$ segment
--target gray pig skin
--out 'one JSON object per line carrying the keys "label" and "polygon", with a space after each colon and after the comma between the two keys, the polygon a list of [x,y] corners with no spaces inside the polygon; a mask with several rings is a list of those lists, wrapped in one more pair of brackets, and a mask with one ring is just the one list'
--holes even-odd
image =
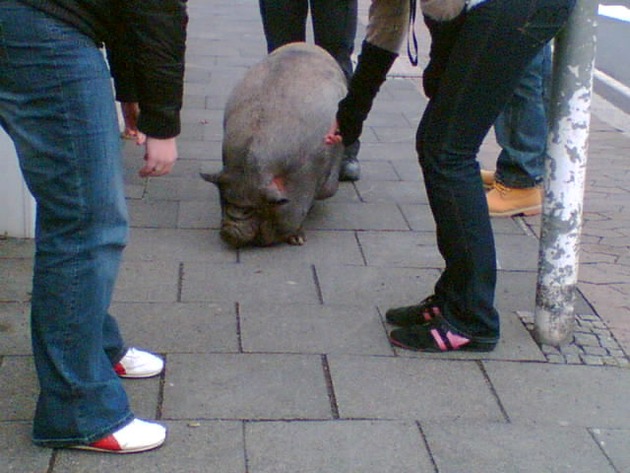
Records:
{"label": "gray pig skin", "polygon": [[325,145],[324,138],[334,120],[338,102],[346,95],[346,80],[335,60],[320,47],[303,43],[292,43],[279,48],[251,68],[231,92],[224,111],[222,153],[223,169],[217,174],[200,174],[204,179],[217,185],[220,193],[222,211],[221,238],[235,248],[249,245],[264,246],[285,242],[301,246],[306,240],[301,226],[315,199],[325,199],[336,194],[343,148],[341,144]]}

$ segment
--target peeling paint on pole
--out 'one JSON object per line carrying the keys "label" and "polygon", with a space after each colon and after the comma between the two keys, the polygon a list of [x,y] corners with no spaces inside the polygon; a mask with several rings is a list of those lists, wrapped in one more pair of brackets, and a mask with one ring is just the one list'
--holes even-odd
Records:
{"label": "peeling paint on pole", "polygon": [[556,38],[554,56],[553,89],[551,108],[551,128],[548,141],[545,180],[545,194],[543,206],[536,301],[535,321],[536,335],[541,343],[558,346],[571,340],[573,335],[575,294],[578,278],[578,259],[581,230],[590,119],[590,111],[595,55],[597,2],[592,0],[579,0],[565,30]]}

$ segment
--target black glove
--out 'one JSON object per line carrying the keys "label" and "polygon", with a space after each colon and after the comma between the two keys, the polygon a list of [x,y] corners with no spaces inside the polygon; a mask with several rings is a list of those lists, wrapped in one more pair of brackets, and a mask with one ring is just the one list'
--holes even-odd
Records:
{"label": "black glove", "polygon": [[438,21],[429,17],[424,14],[424,21],[429,30],[431,37],[431,43],[429,55],[429,62],[424,70],[422,79],[424,92],[428,98],[432,98],[437,91],[440,79],[447,65],[451,50],[457,39],[465,18],[465,13],[461,14],[452,20],[446,21]]}
{"label": "black glove", "polygon": [[373,101],[381,85],[386,79],[387,73],[398,55],[364,41],[362,47],[357,66],[349,85],[346,97],[340,101],[336,118],[338,123],[344,146],[352,145],[360,136],[363,124],[372,106]]}

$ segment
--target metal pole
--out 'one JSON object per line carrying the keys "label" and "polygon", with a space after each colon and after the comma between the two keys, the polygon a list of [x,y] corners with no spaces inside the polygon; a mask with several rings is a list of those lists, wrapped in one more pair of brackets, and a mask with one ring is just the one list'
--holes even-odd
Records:
{"label": "metal pole", "polygon": [[544,183],[545,193],[543,205],[536,300],[535,323],[536,337],[542,343],[555,346],[571,341],[574,327],[574,305],[577,282],[579,244],[582,225],[582,216],[593,78],[595,57],[597,8],[599,3],[595,0],[578,0],[568,24],[555,41],[550,128]]}

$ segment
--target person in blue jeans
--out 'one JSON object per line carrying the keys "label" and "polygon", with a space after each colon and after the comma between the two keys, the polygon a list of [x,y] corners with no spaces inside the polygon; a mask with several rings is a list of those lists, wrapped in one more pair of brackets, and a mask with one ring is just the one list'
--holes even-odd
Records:
{"label": "person in blue jeans", "polygon": [[551,46],[549,42],[534,58],[526,69],[505,109],[501,112],[494,125],[496,141],[502,149],[498,157],[495,172],[482,170],[481,175],[484,186],[491,189],[486,195],[490,217],[509,217],[521,214],[532,216],[539,214],[542,209],[542,194],[540,186],[543,178],[548,132],[548,120],[547,116],[549,84],[551,73]]}
{"label": "person in blue jeans", "polygon": [[[14,142],[23,176],[37,203],[36,235],[31,308],[32,348],[40,388],[33,424],[33,442],[39,446],[76,448],[117,453],[137,452],[159,447],[166,439],[166,429],[160,424],[137,419],[132,412],[120,378],[143,378],[157,375],[163,370],[163,360],[154,354],[126,346],[109,308],[128,231],[128,219],[123,185],[122,148],[110,72],[101,49],[102,42],[113,48],[128,47],[133,48],[134,75],[123,74],[125,67],[112,67],[117,88],[135,94],[126,98],[139,101],[138,129],[143,133],[140,143],[145,145],[145,160],[139,172],[140,176],[162,176],[170,171],[177,157],[176,137],[180,130],[187,14],[184,0],[92,0],[3,0],[0,10],[0,122]],[[129,25],[128,34],[123,35],[131,44],[121,45],[119,33]]]}
{"label": "person in blue jeans", "polygon": [[[387,322],[398,327],[389,333],[391,344],[406,349],[430,352],[446,352],[455,350],[492,351],[500,338],[499,316],[494,306],[496,283],[496,256],[492,229],[477,156],[484,138],[511,97],[524,71],[537,54],[565,24],[574,5],[574,0],[426,0],[420,3],[431,35],[430,61],[423,76],[423,86],[429,99],[416,133],[416,148],[430,205],[436,225],[437,245],[446,265],[434,287],[433,293],[419,303],[388,310],[386,316]],[[340,102],[335,121],[325,139],[326,143],[352,144],[361,133],[362,125],[402,43],[409,17],[409,0],[374,0],[371,5],[367,32],[347,96]]]}
{"label": "person in blue jeans", "polygon": [[[327,51],[338,63],[347,79],[350,80],[353,70],[351,57],[353,52],[357,25],[357,0],[259,0],[259,5],[267,47],[269,53],[286,44],[293,42],[304,42],[306,38],[306,25],[308,13],[310,7],[314,43]],[[360,143],[358,140],[346,148],[340,171],[339,181],[356,181],[360,179],[360,165],[357,157],[360,149]]]}

